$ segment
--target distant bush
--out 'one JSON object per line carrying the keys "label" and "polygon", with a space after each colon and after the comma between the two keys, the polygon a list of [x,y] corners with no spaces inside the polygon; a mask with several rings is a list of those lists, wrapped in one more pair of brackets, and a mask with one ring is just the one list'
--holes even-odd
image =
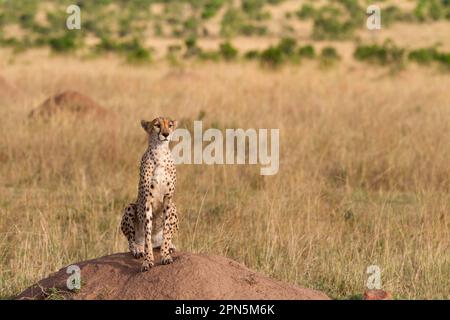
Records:
{"label": "distant bush", "polygon": [[191,17],[187,19],[187,20],[183,22],[182,34],[190,35],[193,36],[197,35],[199,26],[200,24],[198,20],[194,17]]}
{"label": "distant bush", "polygon": [[118,44],[117,50],[121,53],[125,55],[127,62],[132,63],[144,63],[151,62],[152,58],[151,51],[145,48],[137,38],[135,38],[129,42],[125,42]]}
{"label": "distant bush", "polygon": [[226,37],[230,37],[235,35],[238,34],[241,27],[244,23],[245,22],[245,18],[241,11],[234,8],[230,8],[225,12],[221,22],[221,35],[225,36]]}
{"label": "distant bush", "polygon": [[119,47],[117,43],[118,42],[116,42],[108,37],[105,36],[101,38],[99,43],[95,46],[95,51],[100,52],[112,52],[117,51]]}
{"label": "distant bush", "polygon": [[265,0],[242,0],[241,6],[244,11],[250,14],[256,12],[260,11],[264,5],[265,4]]}
{"label": "distant bush", "polygon": [[259,58],[260,53],[259,52],[258,50],[251,50],[247,51],[244,55],[244,58],[248,60],[253,60]]}
{"label": "distant bush", "polygon": [[353,33],[354,27],[353,23],[351,19],[347,20],[340,18],[340,14],[338,10],[332,7],[328,7],[321,10],[314,18],[313,32],[312,35],[314,39],[321,40],[341,40],[349,38]]}
{"label": "distant bush", "polygon": [[60,53],[74,51],[81,46],[81,39],[78,38],[77,33],[72,31],[68,31],[61,36],[57,37],[50,38],[48,42],[49,45],[52,51]]}
{"label": "distant bush", "polygon": [[435,60],[439,62],[444,66],[450,70],[450,53],[438,53],[435,58]]}
{"label": "distant bush", "polygon": [[321,51],[321,58],[333,60],[339,60],[340,58],[340,56],[334,47],[326,46],[328,47],[324,47]]}
{"label": "distant bush", "polygon": [[314,47],[313,47],[310,45],[305,45],[307,46],[300,47],[298,50],[298,55],[302,58],[307,58],[311,59],[315,57],[315,52]]}
{"label": "distant bush", "polygon": [[30,29],[34,28],[35,24],[34,17],[34,13],[22,13],[19,17],[19,22],[22,28],[23,27],[25,29]]}
{"label": "distant bush", "polygon": [[411,51],[408,55],[408,59],[422,65],[427,65],[433,62],[438,57],[438,53],[436,49],[434,48],[421,48],[423,49],[418,49]]}
{"label": "distant bush", "polygon": [[382,22],[383,26],[388,26],[395,22],[412,22],[416,20],[416,19],[413,13],[403,11],[399,8],[397,6],[391,5],[383,9],[382,14]]}
{"label": "distant bush", "polygon": [[216,51],[200,51],[198,55],[198,58],[201,60],[209,60],[217,62],[220,61],[221,57],[220,53]]}
{"label": "distant bush", "polygon": [[139,47],[127,53],[126,58],[127,58],[127,62],[132,63],[142,63],[151,62],[152,60],[152,56],[150,51],[142,47]]}
{"label": "distant bush", "polygon": [[316,14],[316,9],[310,4],[303,4],[301,8],[296,12],[297,17],[300,19],[305,19],[314,18]]}
{"label": "distant bush", "polygon": [[224,0],[208,0],[204,5],[203,10],[201,14],[202,19],[209,19],[216,15],[216,14],[220,9],[224,3]]}
{"label": "distant bush", "polygon": [[237,29],[237,33],[246,36],[261,36],[267,34],[267,27],[253,24],[243,24]]}
{"label": "distant bush", "polygon": [[381,46],[377,45],[370,45],[366,46],[362,45],[357,47],[354,53],[354,57],[358,60],[365,61],[376,62],[382,64],[386,64],[388,60],[388,54],[387,49]]}
{"label": "distant bush", "polygon": [[294,38],[286,37],[287,38],[282,38],[276,46],[271,46],[259,54],[257,51],[251,51],[247,52],[245,57],[248,59],[253,59],[259,57],[263,65],[267,65],[272,67],[276,67],[288,61],[293,62],[299,62],[301,58],[314,58],[315,54],[314,48],[312,46],[308,45],[298,48],[297,47],[296,41]]}
{"label": "distant bush", "polygon": [[404,61],[405,50],[396,46],[389,41],[387,41],[381,46],[376,44],[372,45],[358,45],[354,53],[354,57],[358,60],[362,61],[366,61],[382,65],[393,64],[402,65]]}
{"label": "distant bush", "polygon": [[450,2],[447,0],[418,0],[414,12],[414,14],[419,21],[436,20],[445,19],[450,19]]}
{"label": "distant bush", "polygon": [[341,40],[351,38],[355,29],[362,27],[365,20],[365,12],[364,8],[360,7],[358,0],[334,0],[331,4],[326,5],[319,10],[317,10],[313,17],[314,21],[313,30],[313,38],[320,40]]}
{"label": "distant bush", "polygon": [[261,62],[264,65],[275,68],[280,66],[285,60],[285,57],[279,47],[275,46],[270,46],[270,47],[266,49],[262,52],[260,56]]}
{"label": "distant bush", "polygon": [[450,53],[438,52],[436,48],[421,48],[423,49],[418,49],[411,51],[408,55],[408,59],[422,65],[428,65],[433,62],[437,62],[446,67],[450,68]]}
{"label": "distant bush", "polygon": [[238,53],[238,50],[234,47],[233,47],[231,43],[227,42],[220,44],[220,54],[225,60],[229,61],[233,60],[237,57]]}
{"label": "distant bush", "polygon": [[241,4],[242,10],[246,13],[249,18],[256,20],[264,20],[270,18],[270,14],[267,12],[263,12],[262,9],[265,4],[266,0],[242,0]]}
{"label": "distant bush", "polygon": [[168,52],[176,53],[181,52],[182,48],[180,45],[176,44],[177,45],[169,45],[168,48]]}
{"label": "distant bush", "polygon": [[322,48],[320,56],[320,64],[324,67],[328,67],[332,66],[338,61],[341,59],[340,56],[334,47],[327,46],[327,47]]}
{"label": "distant bush", "polygon": [[288,57],[292,56],[295,52],[296,46],[296,40],[293,38],[288,37],[286,38],[282,38],[279,43],[278,46],[278,47],[284,55]]}
{"label": "distant bush", "polygon": [[197,45],[197,41],[195,37],[190,37],[185,40],[186,51],[184,55],[186,57],[190,57],[198,55],[201,51],[201,50]]}
{"label": "distant bush", "polygon": [[238,35],[251,36],[261,36],[267,34],[267,27],[256,23],[248,23],[248,17],[245,16],[242,11],[234,8],[229,8],[225,13],[222,19],[221,24],[221,35],[226,37],[230,37]]}

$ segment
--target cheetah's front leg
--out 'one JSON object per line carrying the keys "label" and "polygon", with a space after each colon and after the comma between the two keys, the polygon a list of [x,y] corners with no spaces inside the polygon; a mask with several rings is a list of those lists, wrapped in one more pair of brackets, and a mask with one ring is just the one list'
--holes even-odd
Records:
{"label": "cheetah's front leg", "polygon": [[154,261],[152,244],[151,240],[152,232],[152,205],[151,201],[147,201],[144,210],[145,215],[144,218],[144,233],[145,237],[144,252],[144,259],[141,270],[143,272],[147,271],[154,266]]}
{"label": "cheetah's front leg", "polygon": [[178,222],[177,220],[176,207],[173,201],[172,197],[168,195],[164,197],[163,206],[164,221],[163,232],[163,242],[161,248],[161,264],[169,264],[173,262],[173,260],[170,254],[172,246],[172,240],[175,228]]}

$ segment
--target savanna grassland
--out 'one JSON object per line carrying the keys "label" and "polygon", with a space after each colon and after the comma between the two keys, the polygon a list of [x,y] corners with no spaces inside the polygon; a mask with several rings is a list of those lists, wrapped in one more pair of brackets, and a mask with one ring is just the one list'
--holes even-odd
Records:
{"label": "savanna grassland", "polygon": [[[128,51],[112,52],[92,55],[87,45],[74,52],[56,52],[52,45],[33,46],[24,50],[22,41],[3,46],[0,52],[0,75],[9,85],[0,90],[0,277],[0,298],[10,298],[44,276],[74,262],[126,250],[128,244],[119,229],[122,208],[136,198],[140,156],[146,148],[146,138],[139,121],[165,115],[179,120],[181,127],[191,128],[193,120],[203,120],[203,127],[228,128],[280,128],[280,169],[275,176],[260,176],[258,165],[179,165],[176,200],[180,213],[180,230],[175,241],[180,250],[227,256],[277,279],[321,290],[336,299],[358,299],[365,290],[367,266],[378,265],[382,270],[382,287],[400,299],[450,299],[450,78],[443,53],[432,53],[431,60],[419,66],[404,52],[399,60],[395,52],[376,49],[368,60],[354,59],[355,39],[296,39],[319,48],[332,44],[340,58],[321,52],[312,58],[294,57],[280,46],[281,53],[262,55],[262,61],[244,58],[241,51],[255,43],[261,48],[280,39],[270,33],[259,38],[236,35],[239,53],[231,59],[227,47],[215,59],[205,59],[182,35],[169,41],[178,41],[198,57],[151,56],[131,51],[132,62]],[[58,114],[48,120],[28,117],[28,113],[50,96],[66,90],[74,90],[89,96],[114,115],[113,120]],[[399,44],[403,48],[428,48],[433,42],[431,35],[442,40],[441,52],[449,48],[440,30],[448,30],[449,23],[444,18],[423,22],[406,20],[387,29],[388,34],[409,34],[409,42]],[[205,36],[197,39],[198,43],[218,40]],[[407,32],[408,28],[417,28],[416,38]],[[13,88],[15,92],[9,96],[4,92]]]}

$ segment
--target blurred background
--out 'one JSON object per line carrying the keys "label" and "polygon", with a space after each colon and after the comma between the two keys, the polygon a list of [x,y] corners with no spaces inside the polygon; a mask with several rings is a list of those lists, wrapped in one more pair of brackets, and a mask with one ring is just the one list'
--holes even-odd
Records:
{"label": "blurred background", "polygon": [[[11,298],[37,280],[73,262],[128,249],[119,227],[123,207],[136,198],[140,158],[146,147],[146,138],[139,121],[165,115],[178,120],[181,127],[192,130],[193,120],[203,120],[203,128],[280,128],[280,170],[275,176],[260,176],[259,165],[179,165],[176,198],[182,224],[175,242],[180,250],[225,255],[279,280],[322,290],[335,299],[360,299],[365,289],[367,266],[378,265],[382,271],[382,286],[398,299],[450,299],[450,261],[450,0],[397,0],[373,1],[354,0],[304,1],[300,0],[72,1],[1,0],[0,13],[0,298]],[[368,5],[377,5],[381,14],[381,27],[374,30],[367,29]],[[67,21],[74,22],[73,4],[80,9],[80,29],[68,30]]]}

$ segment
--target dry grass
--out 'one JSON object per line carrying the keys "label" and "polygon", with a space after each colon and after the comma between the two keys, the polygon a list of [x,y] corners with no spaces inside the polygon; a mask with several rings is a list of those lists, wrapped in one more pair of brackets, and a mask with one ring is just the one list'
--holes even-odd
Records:
{"label": "dry grass", "polygon": [[[450,77],[428,69],[408,69],[392,76],[384,70],[343,64],[329,71],[319,71],[315,64],[288,67],[276,72],[262,70],[253,64],[195,64],[181,73],[161,64],[144,67],[123,66],[114,60],[79,61],[68,58],[48,58],[46,52],[27,53],[8,65],[9,53],[2,51],[1,75],[23,90],[26,99],[0,105],[0,297],[10,297],[42,277],[69,263],[127,249],[126,242],[118,230],[122,207],[136,197],[139,159],[145,148],[145,137],[138,120],[163,114],[187,121],[194,120],[203,109],[206,124],[226,128],[280,128],[280,171],[276,176],[262,177],[257,166],[229,166],[183,165],[178,167],[179,182],[176,197],[181,214],[181,229],[176,241],[180,249],[228,256],[264,273],[289,282],[323,290],[334,298],[352,298],[364,292],[367,265],[376,264],[382,268],[383,287],[399,298],[449,298],[450,154]],[[49,123],[26,120],[26,114],[48,96],[67,89],[80,91],[120,115],[119,123],[77,121],[59,116]]]}

